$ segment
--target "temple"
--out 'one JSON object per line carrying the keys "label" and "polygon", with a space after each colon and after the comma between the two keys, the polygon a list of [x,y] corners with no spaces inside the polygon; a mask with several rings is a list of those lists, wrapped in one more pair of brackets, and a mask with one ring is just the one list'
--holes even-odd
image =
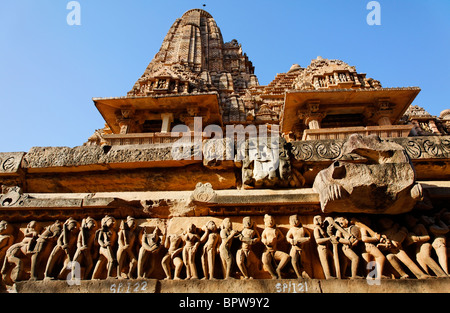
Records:
{"label": "temple", "polygon": [[318,57],[305,67],[294,63],[286,73],[280,73],[266,86],[259,85],[254,66],[238,41],[224,42],[221,32],[212,16],[204,10],[193,8],[173,23],[154,58],[126,95],[92,99],[106,124],[78,147],[33,147],[27,152],[0,152],[0,239],[1,289],[6,292],[119,292],[118,282],[128,281],[134,292],[287,292],[283,286],[308,286],[308,292],[441,292],[450,288],[447,239],[450,233],[450,182],[450,109],[443,110],[439,116],[433,116],[413,103],[420,91],[419,87],[387,87],[343,61]]}

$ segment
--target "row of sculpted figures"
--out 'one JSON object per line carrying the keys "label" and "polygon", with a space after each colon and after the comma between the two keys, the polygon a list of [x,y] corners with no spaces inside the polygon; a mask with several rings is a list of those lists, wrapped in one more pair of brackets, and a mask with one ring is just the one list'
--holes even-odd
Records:
{"label": "row of sculpted figures", "polygon": [[[31,221],[22,232],[13,231],[13,226],[4,221],[0,221],[0,257],[2,283],[10,285],[20,280],[65,279],[79,266],[81,279],[130,278],[185,279],[274,278],[347,278],[352,279],[365,277],[371,268],[367,266],[371,261],[376,263],[376,278],[410,278],[449,277],[447,239],[450,227],[450,212],[445,209],[433,214],[416,216],[409,214],[398,217],[352,216],[312,216],[312,225],[307,227],[301,224],[299,215],[292,215],[286,228],[277,227],[274,216],[266,214],[263,219],[264,225],[261,232],[251,216],[243,217],[241,230],[234,229],[231,218],[222,218],[220,228],[211,218],[201,229],[192,223],[182,232],[168,233],[167,227],[139,227],[133,216],[121,221],[117,231],[115,218],[107,215],[99,223],[91,217],[84,218],[80,223],[71,217],[64,222],[57,221],[40,229],[38,221]],[[265,276],[253,275],[260,270]]]}

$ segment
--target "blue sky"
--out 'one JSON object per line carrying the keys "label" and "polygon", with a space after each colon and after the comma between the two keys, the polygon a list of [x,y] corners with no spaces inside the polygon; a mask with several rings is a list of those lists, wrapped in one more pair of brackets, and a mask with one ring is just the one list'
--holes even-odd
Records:
{"label": "blue sky", "polygon": [[253,63],[261,86],[267,84],[279,73],[286,72],[294,62],[306,67],[316,56],[332,59],[341,59],[356,67],[357,71],[381,81],[383,87],[419,86],[423,89],[414,102],[435,116],[450,106],[447,94],[450,80],[450,1],[446,0],[379,0],[381,7],[381,26],[369,26],[366,21],[368,0],[324,0],[304,1],[298,0],[256,1],[244,0],[210,1],[172,0],[168,1],[138,0],[123,1],[105,0],[79,0],[81,7],[81,26],[69,26],[66,21],[68,0],[0,0],[0,99],[2,139],[0,145],[0,152],[27,151],[33,146],[81,146],[95,130],[103,127],[104,122],[92,101],[93,97],[125,96],[159,49],[163,39],[173,22],[189,9],[204,7],[214,17],[226,42],[236,38]]}

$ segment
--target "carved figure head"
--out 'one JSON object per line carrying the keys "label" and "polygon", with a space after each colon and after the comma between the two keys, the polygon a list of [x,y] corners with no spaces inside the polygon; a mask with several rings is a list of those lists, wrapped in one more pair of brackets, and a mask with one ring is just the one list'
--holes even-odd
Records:
{"label": "carved figure head", "polygon": [[35,230],[37,223],[36,221],[32,221],[28,223],[27,226],[27,232],[28,230],[30,231]]}
{"label": "carved figure head", "polygon": [[128,216],[127,219],[126,223],[127,223],[129,229],[132,230],[136,228],[136,222],[134,218],[130,216]]}
{"label": "carved figure head", "polygon": [[243,218],[243,224],[244,228],[252,228],[253,226],[253,222],[250,216],[247,216]]}
{"label": "carved figure head", "polygon": [[87,229],[92,229],[96,227],[97,225],[96,221],[92,218],[91,217],[87,217],[84,221],[84,227],[89,228]]}
{"label": "carved figure head", "polygon": [[292,214],[289,218],[289,222],[291,226],[296,227],[300,225],[301,225],[299,218],[297,214],[293,215]]}
{"label": "carved figure head", "polygon": [[321,216],[319,215],[315,215],[317,216],[314,216],[313,220],[313,224],[317,226],[322,226],[323,224],[323,220]]}
{"label": "carved figure head", "polygon": [[1,221],[0,222],[0,233],[1,235],[10,234],[12,230],[11,224],[10,226],[7,221],[3,220]]}
{"label": "carved figure head", "polygon": [[70,231],[74,230],[77,226],[77,221],[71,217],[67,219],[65,223],[64,223],[69,231]]}
{"label": "carved figure head", "polygon": [[206,227],[209,231],[214,232],[217,230],[217,227],[214,221],[209,221],[206,225]]}
{"label": "carved figure head", "polygon": [[275,225],[275,221],[273,217],[271,215],[265,214],[264,219],[264,220],[265,227],[274,227]]}
{"label": "carved figure head", "polygon": [[48,225],[48,230],[53,234],[58,235],[60,234],[62,229],[62,225],[60,221],[58,220],[57,219],[54,223],[49,226]]}
{"label": "carved figure head", "polygon": [[231,218],[226,218],[222,221],[221,228],[224,229],[231,229],[232,227],[232,223],[230,219]]}
{"label": "carved figure head", "polygon": [[198,228],[194,225],[196,224],[190,224],[190,226],[188,228],[188,232],[191,233],[195,233],[197,229]]}
{"label": "carved figure head", "polygon": [[349,223],[348,219],[344,217],[339,217],[335,219],[335,222],[339,224],[340,226],[344,228],[348,227]]}
{"label": "carved figure head", "polygon": [[115,220],[112,216],[106,215],[101,221],[101,226],[103,227],[110,228],[115,224]]}

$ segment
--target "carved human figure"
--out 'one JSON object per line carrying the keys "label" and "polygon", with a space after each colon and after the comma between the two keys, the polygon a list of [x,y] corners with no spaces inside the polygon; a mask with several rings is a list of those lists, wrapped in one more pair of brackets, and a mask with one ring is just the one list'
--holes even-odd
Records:
{"label": "carved human figure", "polygon": [[387,238],[376,232],[371,229],[369,224],[371,220],[369,220],[364,223],[355,218],[351,219],[351,223],[357,226],[360,230],[361,240],[364,244],[363,252],[361,256],[367,264],[374,259],[376,265],[375,270],[377,279],[383,278],[383,272],[386,260],[386,258],[376,245],[380,244],[384,244],[387,242]]}
{"label": "carved human figure", "polygon": [[204,243],[201,259],[204,276],[204,279],[211,279],[209,280],[215,279],[214,276],[215,258],[217,251],[217,245],[220,238],[219,234],[217,230],[217,227],[214,221],[209,221],[203,229],[204,233],[200,239],[200,243]]}
{"label": "carved human figure", "polygon": [[351,261],[351,274],[350,279],[361,278],[356,274],[358,273],[359,257],[353,250],[357,245],[359,241],[356,236],[352,233],[352,229],[353,225],[349,226],[349,222],[347,218],[343,217],[339,217],[335,219],[337,229],[336,236],[340,244],[342,244],[342,251],[346,258],[344,263],[342,266],[342,272],[345,274],[348,263],[347,260]]}
{"label": "carved human figure", "polygon": [[291,263],[296,274],[298,278],[310,278],[306,271],[304,269],[302,256],[303,252],[303,248],[306,243],[310,241],[309,235],[302,225],[299,218],[297,214],[289,216],[290,228],[286,235],[286,240],[291,244],[290,255],[291,259]]}
{"label": "carved human figure", "polygon": [[233,278],[231,276],[232,267],[234,262],[234,258],[230,250],[233,238],[237,235],[237,231],[232,229],[232,223],[229,218],[225,218],[222,222],[220,233],[221,243],[219,247],[219,250],[222,266],[224,280],[225,279]]}
{"label": "carved human figure", "polygon": [[[117,271],[117,278],[131,278],[137,266],[138,261],[135,253],[137,240],[136,232],[136,222],[134,218],[128,215],[126,222],[122,221],[118,235],[118,241],[117,260],[118,264]],[[124,266],[127,258],[129,262],[128,273],[123,273]]]}
{"label": "carved human figure", "polygon": [[185,243],[182,254],[183,258],[184,265],[186,266],[186,279],[198,279],[198,275],[197,268],[195,262],[195,258],[198,247],[200,243],[200,237],[197,232],[197,227],[193,224],[191,224],[188,229],[187,232],[183,233],[182,238]]}
{"label": "carved human figure", "polygon": [[446,274],[449,275],[448,264],[448,258],[446,241],[446,237],[450,230],[446,223],[442,220],[440,214],[438,214],[434,217],[426,216],[422,216],[421,219],[422,223],[427,226],[429,231],[434,237],[432,244],[438,258],[439,264]]}
{"label": "carved human figure", "polygon": [[333,218],[331,217],[326,217],[324,223],[325,221],[326,227],[326,232],[330,240],[329,241],[332,245],[332,252],[335,274],[336,278],[340,279],[342,278],[341,271],[340,259],[339,246],[339,241],[337,235],[338,227]]}
{"label": "carved human figure", "polygon": [[249,143],[249,156],[251,161],[253,161],[253,178],[255,182],[255,186],[261,186],[263,185],[272,186],[275,184],[277,177],[277,171],[278,167],[274,166],[274,162],[279,160],[278,155],[278,143],[276,148],[272,149],[267,141],[262,141],[257,143],[250,140]]}
{"label": "carved human figure", "polygon": [[257,265],[259,261],[256,256],[251,249],[251,246],[260,241],[260,237],[259,233],[256,228],[256,224],[252,221],[251,217],[243,217],[243,224],[244,228],[241,232],[238,237],[241,242],[241,248],[237,251],[236,260],[238,266],[240,270],[243,275],[244,279],[250,279],[252,278],[249,274],[248,268],[252,265]]}
{"label": "carved human figure", "polygon": [[[21,280],[23,277],[24,264],[23,259],[31,256],[31,253],[34,249],[39,232],[38,227],[36,221],[31,221],[27,226],[24,232],[24,237],[21,242],[11,245],[6,252],[4,261],[2,269],[2,277],[5,282],[15,282]],[[10,270],[10,264],[14,267]],[[7,278],[10,272],[10,280]]]}
{"label": "carved human figure", "polygon": [[38,272],[39,264],[42,260],[41,256],[50,254],[57,242],[57,241],[61,234],[63,226],[61,222],[57,220],[52,224],[46,227],[42,233],[38,235],[38,239],[36,240],[36,244],[32,252],[31,261],[31,271],[30,280],[38,280]]}
{"label": "carved human figure", "polygon": [[174,280],[178,280],[181,279],[180,275],[183,265],[183,261],[180,256],[180,252],[181,254],[183,249],[182,247],[183,241],[181,236],[176,234],[165,235],[164,246],[168,250],[167,254],[163,258],[161,263],[166,276],[165,280],[172,279],[172,268],[174,268]]}
{"label": "carved human figure", "polygon": [[114,230],[115,220],[113,217],[106,215],[101,221],[101,225],[100,229],[96,231],[96,239],[99,246],[99,258],[96,264],[93,272],[92,279],[100,279],[102,273],[104,268],[106,262],[107,278],[112,278],[113,267],[115,262],[116,262],[114,250],[114,246],[116,241],[117,235],[116,231]]}
{"label": "carved human figure", "polygon": [[7,251],[10,246],[14,243],[14,237],[12,234],[13,228],[7,221],[3,220],[1,221],[0,222],[0,264],[3,264],[4,259]]}
{"label": "carved human figure", "polygon": [[316,215],[313,219],[314,228],[313,235],[314,233],[314,238],[317,244],[317,249],[319,257],[320,262],[324,273],[325,279],[333,278],[331,274],[330,268],[328,260],[328,257],[332,255],[328,245],[331,239],[326,232],[326,228],[323,220],[320,215]]}
{"label": "carved human figure", "polygon": [[[289,254],[279,250],[277,250],[277,246],[278,242],[284,239],[284,236],[280,230],[276,226],[274,218],[270,215],[266,214],[264,218],[265,229],[263,231],[261,235],[261,241],[265,246],[265,250],[262,255],[262,262],[265,267],[270,274],[273,279],[281,279],[281,272],[284,267],[289,262],[290,258]],[[272,263],[275,263],[278,262],[277,266],[274,270]]]}
{"label": "carved human figure", "polygon": [[388,252],[386,258],[395,270],[400,274],[400,278],[403,279],[410,277],[402,268],[400,262],[402,262],[417,278],[421,279],[431,277],[423,273],[421,269],[414,263],[403,249],[402,244],[407,237],[408,233],[407,229],[404,227],[400,227],[400,225],[389,218],[382,218],[379,220],[379,224],[382,229],[382,233],[387,237],[388,241],[384,244],[379,244],[378,246],[382,247]]}
{"label": "carved human figure", "polygon": [[[156,259],[154,256],[160,249],[162,246],[161,230],[157,227],[155,227],[154,231],[148,235],[145,228],[141,240],[141,247],[139,251],[138,262],[138,278],[147,278],[152,273],[156,266]],[[147,268],[144,268],[147,263],[148,257],[151,257]]]}
{"label": "carved human figure", "polygon": [[425,273],[429,274],[429,267],[438,277],[446,277],[446,274],[441,268],[433,259],[431,256],[431,252],[433,248],[430,242],[431,238],[423,224],[419,223],[417,218],[409,214],[405,216],[405,220],[406,224],[410,231],[409,235],[409,239],[415,244],[416,250],[416,259],[419,264]]}
{"label": "carved human figure", "polygon": [[52,251],[48,259],[44,275],[44,279],[55,279],[52,275],[55,264],[60,263],[59,260],[65,259],[64,265],[58,274],[58,278],[61,278],[61,276],[66,269],[66,266],[68,262],[72,261],[72,258],[76,249],[76,244],[78,233],[77,221],[72,218],[66,220],[63,226],[63,228],[56,245]]}
{"label": "carved human figure", "polygon": [[[97,225],[96,221],[92,217],[88,217],[82,220],[81,227],[77,240],[77,249],[73,258],[73,267],[76,263],[81,264],[84,260],[84,272],[83,279],[87,279],[92,269],[95,252],[93,249],[95,246],[95,236]],[[74,271],[74,267],[72,270]]]}

